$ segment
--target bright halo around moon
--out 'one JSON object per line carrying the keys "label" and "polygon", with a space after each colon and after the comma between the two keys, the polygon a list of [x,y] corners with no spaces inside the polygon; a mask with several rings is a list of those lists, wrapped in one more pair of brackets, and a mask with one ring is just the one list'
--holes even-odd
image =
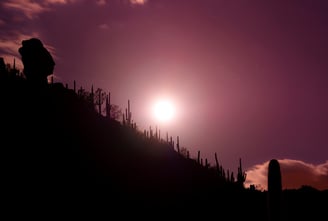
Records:
{"label": "bright halo around moon", "polygon": [[175,116],[176,112],[175,107],[172,101],[168,100],[159,100],[155,102],[153,106],[153,115],[156,120],[160,122],[165,123],[173,120]]}

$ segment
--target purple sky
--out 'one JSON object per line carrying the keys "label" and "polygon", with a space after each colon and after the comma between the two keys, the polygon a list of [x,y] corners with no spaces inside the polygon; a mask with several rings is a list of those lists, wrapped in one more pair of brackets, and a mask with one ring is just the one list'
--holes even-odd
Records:
{"label": "purple sky", "polygon": [[[323,167],[320,174],[326,179],[328,175],[328,1],[304,0],[247,1],[219,0],[57,0],[32,1],[26,0],[3,0],[0,4],[0,56],[4,57],[7,63],[12,63],[14,57],[20,65],[20,58],[17,51],[22,40],[32,37],[39,37],[53,54],[56,62],[55,73],[56,81],[73,85],[73,80],[77,80],[77,85],[89,88],[93,85],[111,92],[113,102],[123,109],[127,107],[127,99],[131,101],[133,119],[141,129],[158,126],[164,133],[168,131],[171,136],[180,136],[180,144],[190,150],[192,157],[196,156],[198,149],[213,165],[215,151],[225,169],[237,171],[239,156],[243,161],[243,166],[252,174],[255,165],[266,165],[267,161],[273,158],[284,160],[283,162],[300,162],[312,168]],[[175,122],[162,126],[150,117],[150,107],[157,97],[169,97],[176,103],[178,111]]]}

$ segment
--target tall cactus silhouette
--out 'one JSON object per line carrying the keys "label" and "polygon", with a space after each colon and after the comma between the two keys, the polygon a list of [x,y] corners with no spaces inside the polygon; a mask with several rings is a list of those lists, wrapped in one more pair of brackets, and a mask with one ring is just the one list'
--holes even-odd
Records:
{"label": "tall cactus silhouette", "polygon": [[217,155],[216,151],[215,153],[215,157],[216,167],[217,172],[219,172],[219,167],[220,167]]}
{"label": "tall cactus silhouette", "polygon": [[242,170],[242,166],[241,157],[239,160],[239,164],[237,176],[237,182],[240,187],[244,187],[244,183],[246,179],[246,173]]}
{"label": "tall cactus silhouette", "polygon": [[200,151],[198,150],[197,163],[200,164]]}
{"label": "tall cactus silhouette", "polygon": [[94,89],[92,84],[91,88],[90,101],[91,106],[93,109],[94,105]]}
{"label": "tall cactus silhouette", "polygon": [[180,147],[179,136],[177,136],[177,143],[176,144],[177,148],[177,152],[180,153]]}
{"label": "tall cactus silhouette", "polygon": [[110,96],[110,92],[108,92],[108,95],[106,97],[106,117],[110,119],[111,117],[111,112],[110,114],[111,110],[111,103]]}
{"label": "tall cactus silhouette", "polygon": [[282,184],[280,166],[279,161],[275,159],[271,159],[269,163],[268,170],[268,215],[269,221],[276,221],[281,220],[281,206],[282,188]]}
{"label": "tall cactus silhouette", "polygon": [[130,107],[130,100],[128,100],[128,103],[127,116],[128,125],[131,126],[132,122],[131,119],[132,121],[132,115]]}

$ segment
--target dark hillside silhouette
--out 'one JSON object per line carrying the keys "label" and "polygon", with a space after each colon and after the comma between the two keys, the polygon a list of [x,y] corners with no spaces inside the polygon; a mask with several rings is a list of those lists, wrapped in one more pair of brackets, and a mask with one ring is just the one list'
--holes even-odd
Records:
{"label": "dark hillside silhouette", "polygon": [[[148,217],[154,220],[161,218],[213,218],[219,220],[249,219],[256,220],[267,220],[267,193],[252,189],[248,189],[243,186],[246,175],[242,168],[240,159],[236,182],[233,177],[233,173],[226,172],[219,163],[216,155],[217,164],[215,168],[200,163],[200,152],[197,160],[192,159],[176,150],[172,141],[162,141],[157,133],[138,131],[131,118],[130,104],[124,116],[124,122],[102,115],[100,102],[94,102],[93,90],[89,93],[77,93],[75,88],[69,89],[60,83],[30,84],[31,77],[25,78],[6,68],[2,70],[0,83],[1,121],[1,160],[3,171],[1,175],[4,193],[5,205],[14,212],[33,212],[37,207],[37,213],[45,213],[49,216],[69,213],[74,214],[74,218],[83,217],[89,212],[93,216],[103,214],[106,219],[119,216],[120,219],[131,216],[136,219]],[[297,220],[293,217],[311,216],[312,218],[326,216],[321,209],[326,201],[328,192],[307,189],[283,192],[287,212],[284,215],[287,220]],[[16,77],[9,77],[12,72]],[[107,106],[109,101],[107,96]]]}

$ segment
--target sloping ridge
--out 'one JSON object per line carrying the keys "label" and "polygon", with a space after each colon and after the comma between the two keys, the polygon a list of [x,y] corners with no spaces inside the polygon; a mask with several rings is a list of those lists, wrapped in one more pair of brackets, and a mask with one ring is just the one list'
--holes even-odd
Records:
{"label": "sloping ridge", "polygon": [[212,171],[198,165],[194,160],[185,158],[172,149],[168,144],[160,141],[147,139],[136,130],[99,115],[75,94],[73,90],[64,88],[61,83],[37,87],[24,80],[8,82],[2,82],[0,94],[2,106],[1,112],[2,150],[2,160],[5,171],[3,176],[10,188],[14,187],[22,193],[33,193],[34,197],[39,196],[65,197],[73,193],[75,203],[81,194],[86,198],[90,197],[95,200],[104,200],[115,204],[117,208],[148,208],[156,209],[167,208],[178,211],[187,208],[194,207],[198,209],[218,191],[227,192],[226,184]]}
{"label": "sloping ridge", "polygon": [[[22,79],[18,79],[8,81],[0,81],[0,107],[1,158],[2,174],[1,172],[3,210],[10,215],[17,214],[27,218],[27,214],[37,215],[46,214],[46,218],[52,218],[56,216],[74,219],[81,218],[93,218],[99,216],[103,219],[145,218],[152,220],[174,218],[190,219],[203,218],[216,218],[220,220],[240,219],[267,220],[267,203],[266,193],[242,188],[220,179],[215,170],[205,168],[192,159],[184,158],[165,142],[149,139],[132,127],[124,125],[117,121],[101,116],[72,90],[65,88],[59,83],[37,87]],[[299,191],[284,191],[284,215],[291,220],[299,220],[305,217],[312,219],[325,216],[325,202],[328,191]]]}

